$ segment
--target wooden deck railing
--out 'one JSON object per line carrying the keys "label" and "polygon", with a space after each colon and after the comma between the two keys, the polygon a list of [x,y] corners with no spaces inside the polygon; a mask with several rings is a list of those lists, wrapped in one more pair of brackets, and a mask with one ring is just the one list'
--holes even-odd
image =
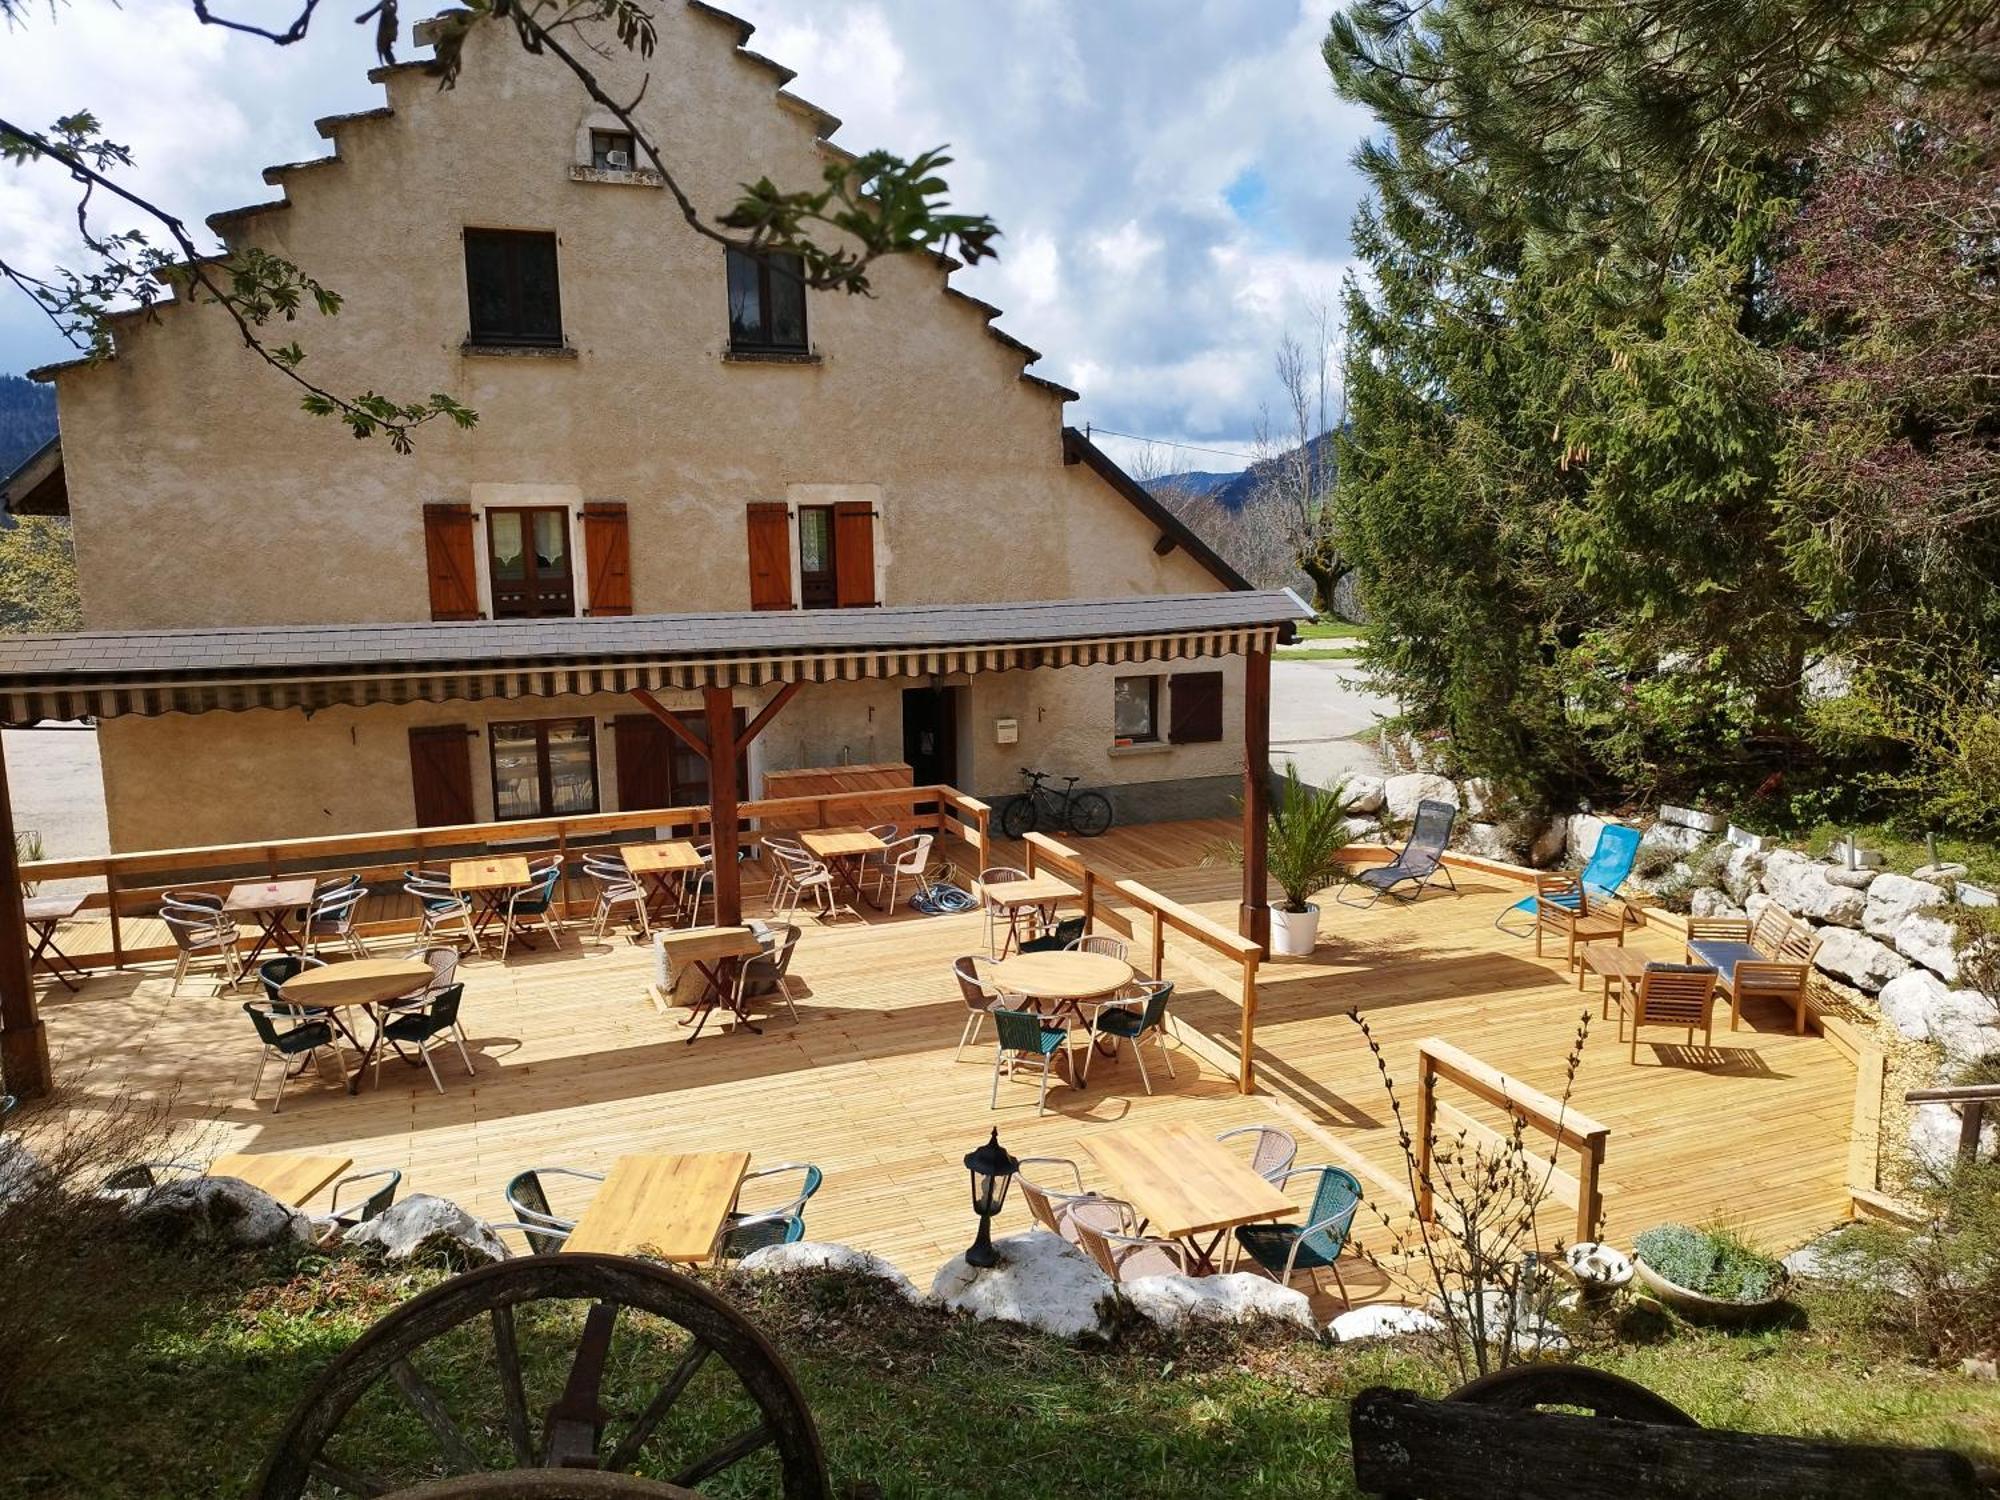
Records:
{"label": "wooden deck railing", "polygon": [[1088,927],[1103,924],[1134,940],[1139,935],[1130,917],[1103,904],[1102,894],[1107,886],[1150,922],[1147,973],[1161,979],[1168,931],[1181,934],[1234,966],[1241,979],[1240,1035],[1237,1067],[1239,1093],[1254,1091],[1254,1035],[1257,1007],[1257,972],[1263,954],[1259,945],[1206,916],[1163,895],[1138,881],[1110,878],[1091,867],[1083,854],[1042,834],[1030,833],[1024,839],[1030,873],[1048,870],[1077,884],[1082,894],[1083,911]]}
{"label": "wooden deck railing", "polygon": [[[232,880],[358,874],[371,884],[400,882],[405,867],[487,852],[496,847],[568,854],[572,848],[651,840],[663,829],[675,836],[699,837],[710,828],[709,808],[696,806],[276,840],[30,862],[20,868],[24,883],[97,878],[105,889],[88,894],[79,916],[105,915],[111,942],[106,950],[71,952],[79,964],[123,966],[126,962],[168,955],[171,948],[129,946],[125,940],[125,920],[154,911],[162,891],[179,886],[213,885]],[[741,820],[781,819],[791,828],[893,820],[964,844],[975,869],[987,862],[989,811],[988,805],[952,787],[939,785],[748,801],[739,806]],[[394,931],[406,923],[396,920],[361,924],[365,931]],[[747,827],[741,835],[746,846],[761,842],[761,830]],[[566,879],[561,893],[567,916],[570,890]]]}
{"label": "wooden deck railing", "polygon": [[1451,1136],[1463,1132],[1474,1145],[1501,1152],[1511,1150],[1510,1139],[1435,1098],[1437,1080],[1447,1080],[1553,1141],[1557,1147],[1577,1151],[1580,1165],[1573,1176],[1551,1166],[1549,1186],[1558,1201],[1576,1210],[1575,1243],[1597,1239],[1604,1211],[1600,1180],[1610,1129],[1554,1098],[1512,1078],[1442,1039],[1432,1037],[1419,1041],[1414,1148],[1417,1154],[1417,1218],[1428,1223],[1434,1220],[1433,1148],[1440,1121]]}

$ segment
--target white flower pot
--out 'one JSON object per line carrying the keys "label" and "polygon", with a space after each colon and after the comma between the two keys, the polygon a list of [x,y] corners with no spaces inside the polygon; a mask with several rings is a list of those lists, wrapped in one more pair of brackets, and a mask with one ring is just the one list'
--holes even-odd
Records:
{"label": "white flower pot", "polygon": [[1319,906],[1309,903],[1304,911],[1292,912],[1275,905],[1271,909],[1271,951],[1273,955],[1292,956],[1308,956],[1315,950],[1320,912]]}

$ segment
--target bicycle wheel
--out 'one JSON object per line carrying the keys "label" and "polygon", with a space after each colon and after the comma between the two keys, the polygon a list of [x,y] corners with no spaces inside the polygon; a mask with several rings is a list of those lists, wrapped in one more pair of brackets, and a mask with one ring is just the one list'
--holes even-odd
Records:
{"label": "bicycle wheel", "polygon": [[1113,821],[1113,812],[1109,799],[1099,793],[1087,791],[1074,796],[1069,803],[1067,821],[1069,831],[1081,837],[1094,837],[1106,831]]}
{"label": "bicycle wheel", "polygon": [[1013,798],[1004,808],[1000,819],[1002,831],[1007,838],[1017,840],[1036,828],[1039,818],[1038,799],[1031,794],[1020,794]]}

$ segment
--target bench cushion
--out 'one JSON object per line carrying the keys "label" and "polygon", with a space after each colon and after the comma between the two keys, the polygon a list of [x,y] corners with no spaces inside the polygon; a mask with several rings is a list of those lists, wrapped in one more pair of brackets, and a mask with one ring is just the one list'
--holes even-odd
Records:
{"label": "bench cushion", "polygon": [[1750,943],[1740,941],[1709,939],[1688,943],[1688,952],[1696,959],[1716,969],[1723,982],[1727,983],[1736,965],[1742,962],[1769,962],[1768,957]]}

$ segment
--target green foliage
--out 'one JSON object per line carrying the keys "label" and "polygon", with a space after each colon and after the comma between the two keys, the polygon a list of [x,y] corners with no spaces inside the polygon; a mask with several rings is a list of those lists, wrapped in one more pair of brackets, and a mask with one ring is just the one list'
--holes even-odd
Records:
{"label": "green foliage", "polygon": [[1841,1268],[1846,1279],[1867,1296],[1869,1319],[1924,1358],[1951,1360],[2000,1348],[2000,1165],[1988,1160],[1954,1161],[1947,1167],[1915,1166],[1909,1186],[1925,1208],[1925,1222],[1913,1228],[1881,1224],[1858,1225],[1842,1240]]}
{"label": "green foliage", "polygon": [[0,532],[0,633],[77,631],[83,626],[74,552],[67,518],[29,516],[16,518],[11,526]]}
{"label": "green foliage", "polygon": [[[1303,912],[1315,894],[1334,883],[1343,874],[1339,853],[1347,844],[1346,823],[1354,800],[1344,780],[1324,791],[1304,783],[1295,762],[1288,761],[1267,821],[1267,872],[1284,893],[1286,911]],[[1243,858],[1241,846],[1230,841],[1218,846],[1217,854],[1239,864]]]}
{"label": "green foliage", "polygon": [[1724,1301],[1757,1302],[1772,1296],[1783,1280],[1783,1268],[1729,1231],[1718,1229],[1700,1230],[1681,1225],[1662,1225],[1640,1233],[1634,1243],[1637,1254],[1661,1276],[1690,1291]]}

